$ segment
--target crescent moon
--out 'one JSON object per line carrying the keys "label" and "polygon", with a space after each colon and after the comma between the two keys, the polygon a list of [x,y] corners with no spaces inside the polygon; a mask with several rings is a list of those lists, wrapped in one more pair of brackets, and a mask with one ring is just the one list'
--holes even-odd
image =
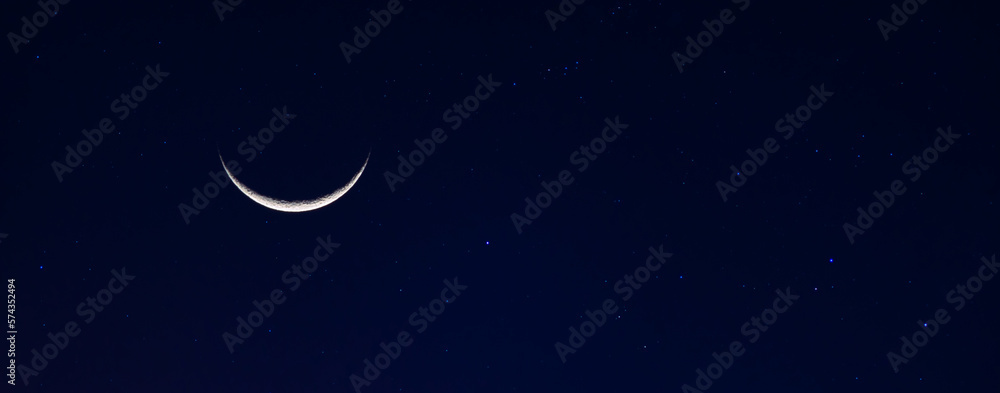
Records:
{"label": "crescent moon", "polygon": [[367,165],[371,152],[370,150],[364,163],[360,169],[351,179],[348,183],[329,194],[315,199],[309,200],[288,201],[272,198],[261,194],[251,189],[239,181],[230,171],[220,153],[219,156],[223,166],[228,176],[241,192],[255,202],[270,209],[285,212],[303,212],[315,210],[326,206],[337,200],[347,193],[355,184],[359,179]]}

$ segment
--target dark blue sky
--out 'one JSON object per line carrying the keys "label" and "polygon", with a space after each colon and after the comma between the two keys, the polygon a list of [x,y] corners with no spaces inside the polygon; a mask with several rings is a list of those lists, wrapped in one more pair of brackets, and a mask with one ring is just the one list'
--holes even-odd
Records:
{"label": "dark blue sky", "polygon": [[[13,279],[14,383],[10,390],[65,392],[408,392],[660,391],[689,392],[996,391],[998,285],[991,274],[997,249],[996,76],[999,33],[990,6],[972,2],[783,4],[726,0],[683,5],[658,2],[583,2],[487,3],[378,2],[349,4],[315,2],[63,3],[7,2],[0,9],[3,109],[0,120],[0,279]],[[342,198],[317,210],[289,214],[257,204],[233,185],[220,162],[220,154],[239,181],[262,195],[285,200],[315,199],[345,185],[369,158],[359,179]]]}

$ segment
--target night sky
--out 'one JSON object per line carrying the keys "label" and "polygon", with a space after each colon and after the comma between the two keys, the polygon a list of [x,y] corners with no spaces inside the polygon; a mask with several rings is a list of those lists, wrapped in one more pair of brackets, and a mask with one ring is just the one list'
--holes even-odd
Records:
{"label": "night sky", "polygon": [[[0,272],[8,287],[6,390],[50,392],[892,392],[998,392],[1000,370],[998,228],[997,103],[1000,29],[992,3],[971,1],[773,2],[716,0],[683,4],[650,1],[430,2],[404,0],[355,2],[202,0],[182,3],[15,0],[0,5],[0,27],[6,38],[0,52]],[[306,212],[283,212],[296,200]]]}

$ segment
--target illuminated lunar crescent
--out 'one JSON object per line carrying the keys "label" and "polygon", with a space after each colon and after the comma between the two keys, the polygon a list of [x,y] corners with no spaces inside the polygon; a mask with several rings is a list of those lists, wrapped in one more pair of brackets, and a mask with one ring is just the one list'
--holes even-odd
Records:
{"label": "illuminated lunar crescent", "polygon": [[360,169],[347,184],[327,195],[311,200],[288,201],[272,198],[258,193],[248,187],[239,181],[230,171],[220,153],[220,160],[228,176],[241,192],[255,202],[267,208],[284,212],[303,212],[315,210],[326,206],[332,203],[347,193],[355,184],[362,174],[368,162],[371,153],[370,150],[364,163]]}

